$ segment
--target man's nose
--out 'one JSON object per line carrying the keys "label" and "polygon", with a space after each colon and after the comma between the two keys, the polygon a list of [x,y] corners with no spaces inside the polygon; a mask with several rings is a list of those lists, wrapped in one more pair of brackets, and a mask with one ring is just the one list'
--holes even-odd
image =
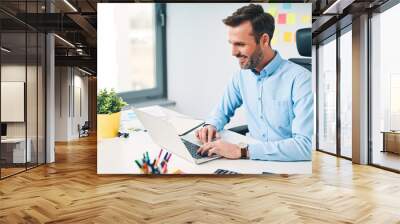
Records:
{"label": "man's nose", "polygon": [[236,56],[236,58],[239,54],[239,52],[236,47],[232,47],[232,56]]}

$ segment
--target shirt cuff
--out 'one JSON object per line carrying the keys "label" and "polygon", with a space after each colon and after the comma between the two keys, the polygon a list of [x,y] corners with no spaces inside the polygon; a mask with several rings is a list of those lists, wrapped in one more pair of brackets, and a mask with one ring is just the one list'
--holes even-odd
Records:
{"label": "shirt cuff", "polygon": [[209,119],[211,120],[206,120],[205,125],[213,125],[217,130],[217,132],[220,132],[223,128],[223,126],[222,128],[220,124],[219,126],[219,123],[215,120],[213,120]]}
{"label": "shirt cuff", "polygon": [[253,144],[249,144],[248,150],[249,152],[249,158],[253,160],[270,160],[272,155],[275,153],[273,152],[268,152],[268,144],[264,143],[255,143]]}

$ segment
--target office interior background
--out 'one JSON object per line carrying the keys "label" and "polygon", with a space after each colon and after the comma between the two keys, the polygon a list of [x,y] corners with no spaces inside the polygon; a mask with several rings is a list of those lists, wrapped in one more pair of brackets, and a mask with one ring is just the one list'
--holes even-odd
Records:
{"label": "office interior background", "polygon": [[[92,27],[82,15],[61,15],[63,11],[71,11],[70,6],[61,1],[6,1],[0,2],[1,74],[1,134],[2,138],[0,148],[0,178],[4,178],[25,171],[43,164],[55,162],[55,142],[65,142],[79,138],[79,129],[86,124],[90,124],[90,131],[96,131],[96,47],[95,33],[85,37],[83,28],[73,21],[85,20],[88,27]],[[96,15],[92,12],[92,21],[96,20]],[[93,11],[89,6],[94,4],[88,4],[89,9]]]}
{"label": "office interior background", "polygon": [[[95,152],[97,71],[100,66],[97,62],[97,22],[98,3],[120,2],[95,0],[2,0],[0,4],[1,86],[1,116],[2,142],[0,146],[0,191],[9,198],[0,195],[5,202],[18,196],[20,200],[39,194],[53,184],[57,189],[52,197],[58,198],[64,193],[84,192],[95,198],[99,188],[107,192],[115,191],[110,186],[114,180],[122,185],[118,188],[131,192],[123,186],[131,184],[125,177],[99,177],[95,175],[96,157]],[[348,207],[347,212],[332,204],[331,211],[320,210],[319,220],[328,220],[353,222],[370,219],[391,222],[399,221],[398,203],[383,195],[398,196],[398,174],[400,170],[399,138],[400,120],[400,101],[396,99],[400,92],[400,68],[397,64],[395,53],[400,51],[400,46],[396,39],[397,35],[396,23],[400,18],[400,4],[394,0],[370,0],[364,1],[348,0],[306,0],[292,2],[311,3],[312,16],[313,72],[315,95],[315,128],[313,177],[306,183],[310,190],[320,191],[320,197],[341,196],[355,199],[348,204],[338,203],[343,207]],[[198,12],[177,6],[168,10],[168,5],[165,10],[141,12],[142,18],[159,18],[154,21],[141,24],[145,41],[149,35],[161,34],[161,43],[139,44],[140,51],[150,51],[158,56],[150,72],[152,78],[146,83],[125,87],[121,96],[133,105],[163,105],[197,117],[204,117],[218,100],[208,93],[205,101],[196,101],[205,86],[221,91],[219,87],[224,86],[237,66],[229,51],[202,48],[202,43],[191,43],[190,39],[171,39],[171,36],[180,36],[182,22]],[[287,183],[303,183],[299,176],[282,180],[275,176],[276,183],[282,181],[281,189],[304,194],[304,204],[329,203],[299,189],[289,187]],[[205,55],[201,60],[192,60],[189,54],[182,59],[190,69],[186,72],[178,61],[165,67],[168,58],[182,57],[181,43],[191,45],[194,53]],[[192,91],[192,97],[181,96],[181,89],[175,89],[171,84],[178,81],[186,84]],[[211,36],[193,28],[189,31],[202,36],[207,44],[213,44]],[[221,19],[204,17],[191,22],[199,26],[205,25],[202,21],[216,20],[216,27]],[[213,64],[205,71],[216,76],[205,76],[196,71],[207,63]],[[79,209],[74,207],[60,217],[70,218],[79,213]],[[304,216],[303,221],[316,215],[306,209],[297,208]],[[240,110],[231,125],[243,124]],[[83,126],[88,127],[89,137],[79,138]],[[5,203],[0,211],[3,215],[12,210]],[[219,180],[192,181],[193,186]],[[32,183],[32,189],[29,195],[23,190],[25,185]],[[66,183],[56,187],[58,181],[67,181],[75,189],[70,189]],[[162,180],[151,180],[169,187],[175,187]],[[265,184],[249,177],[249,183]],[[224,58],[222,65],[215,61],[215,57]],[[177,183],[185,185],[184,180],[172,179]],[[165,27],[161,27],[162,21],[167,22]],[[139,180],[136,184],[145,187]],[[361,199],[362,195],[373,195]],[[81,180],[90,179],[91,183]],[[62,191],[63,187],[71,192]],[[132,191],[140,195],[141,191]]]}
{"label": "office interior background", "polygon": [[[238,70],[239,66],[236,58],[232,56],[227,34],[227,29],[221,20],[237,9],[247,4],[243,3],[208,4],[202,3],[169,3],[164,6],[152,4],[110,4],[98,4],[98,70],[97,74],[98,90],[105,89],[114,89],[130,104],[136,106],[160,103],[169,108],[199,119],[206,119],[212,110],[219,101],[230,79]],[[284,59],[299,58],[295,40],[296,31],[303,28],[311,28],[311,4],[269,3],[262,3],[264,9],[278,17],[278,12],[287,14],[291,21],[276,21],[276,31],[271,43]],[[235,127],[245,124],[245,116],[241,108],[227,127]],[[161,19],[155,19],[154,14],[155,9],[165,14],[165,27]],[[201,16],[207,11],[207,17]],[[196,105],[192,105],[195,99]]]}

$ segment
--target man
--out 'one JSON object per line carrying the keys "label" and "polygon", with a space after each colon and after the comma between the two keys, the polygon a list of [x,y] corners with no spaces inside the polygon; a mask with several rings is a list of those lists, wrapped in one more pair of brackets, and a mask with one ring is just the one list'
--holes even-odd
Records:
{"label": "man", "polygon": [[[211,155],[215,154],[232,159],[243,159],[288,161],[311,160],[313,125],[313,96],[311,84],[311,73],[304,68],[289,61],[282,59],[278,52],[272,49],[270,45],[274,30],[274,18],[269,14],[264,12],[263,8],[259,5],[251,4],[240,9],[222,21],[228,26],[228,36],[232,49],[232,55],[238,58],[241,69],[230,81],[220,102],[216,107],[206,125],[195,133],[197,137],[203,144],[198,153]],[[230,120],[239,106],[244,106],[250,135],[259,140],[259,143],[248,145],[244,144],[236,145],[220,140],[212,141]]]}

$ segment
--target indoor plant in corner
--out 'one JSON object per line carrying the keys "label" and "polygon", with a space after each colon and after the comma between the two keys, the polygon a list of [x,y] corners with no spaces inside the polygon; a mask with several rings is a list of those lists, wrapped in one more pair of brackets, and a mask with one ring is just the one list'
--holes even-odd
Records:
{"label": "indoor plant in corner", "polygon": [[97,97],[97,135],[98,139],[105,138],[112,138],[117,136],[119,130],[120,124],[120,112],[123,107],[127,105],[127,103],[123,101],[123,99],[117,95],[117,93],[112,89],[108,92],[107,89],[101,89]]}

